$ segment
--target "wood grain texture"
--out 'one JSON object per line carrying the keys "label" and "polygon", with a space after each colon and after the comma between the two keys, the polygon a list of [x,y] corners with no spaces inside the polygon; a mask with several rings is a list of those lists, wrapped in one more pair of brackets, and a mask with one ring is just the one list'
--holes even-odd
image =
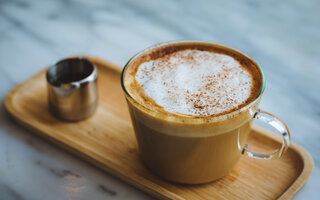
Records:
{"label": "wood grain texture", "polygon": [[[228,176],[212,183],[199,185],[186,185],[169,183],[153,175],[143,166],[139,159],[136,142],[123,93],[120,84],[120,74],[121,68],[110,63],[93,57],[87,57],[97,66],[99,73],[98,78],[99,106],[95,115],[86,120],[72,123],[68,122],[63,122],[55,118],[49,113],[47,105],[47,96],[45,74],[46,69],[16,87],[6,96],[5,105],[9,113],[20,123],[40,136],[54,143],[126,182],[160,199],[290,199],[303,185],[310,175],[313,167],[313,161],[309,154],[301,147],[293,143],[281,159],[275,160],[258,160],[243,156],[240,161]],[[254,127],[248,141],[250,149],[265,151],[265,149],[271,151],[279,147],[281,142],[281,138],[258,127]]]}

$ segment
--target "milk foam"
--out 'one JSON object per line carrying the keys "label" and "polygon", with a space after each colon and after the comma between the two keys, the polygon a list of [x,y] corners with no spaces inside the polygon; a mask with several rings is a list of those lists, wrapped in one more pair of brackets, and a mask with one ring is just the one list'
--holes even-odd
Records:
{"label": "milk foam", "polygon": [[135,78],[144,91],[145,95],[153,99],[157,104],[161,106],[167,111],[172,113],[202,116],[214,115],[228,111],[233,109],[244,103],[250,96],[253,81],[249,72],[244,69],[240,65],[234,58],[227,55],[205,51],[188,49],[176,52],[157,59],[146,62],[141,64],[138,69]]}

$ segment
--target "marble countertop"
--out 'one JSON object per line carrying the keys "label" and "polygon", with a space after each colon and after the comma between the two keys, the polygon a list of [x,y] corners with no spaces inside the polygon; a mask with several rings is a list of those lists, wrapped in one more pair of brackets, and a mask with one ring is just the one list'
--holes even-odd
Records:
{"label": "marble countertop", "polygon": [[[155,43],[173,40],[186,39],[203,40],[226,45],[241,50],[255,59],[263,68],[267,81],[267,87],[261,103],[261,108],[275,114],[284,120],[290,128],[293,141],[308,150],[316,163],[313,172],[307,183],[297,194],[294,199],[319,199],[320,183],[320,56],[320,4],[319,0],[299,1],[258,1],[254,0],[236,1],[212,1],[208,0],[190,1],[153,1],[133,0],[107,1],[99,0],[89,1],[59,0],[55,1],[25,0],[0,0],[0,97],[2,101],[6,94],[17,85],[44,68],[62,58],[76,54],[90,54],[113,62],[122,66],[137,52]],[[146,194],[122,182],[34,135],[11,120],[1,103],[0,110],[0,200],[45,200],[128,199],[154,199]]]}

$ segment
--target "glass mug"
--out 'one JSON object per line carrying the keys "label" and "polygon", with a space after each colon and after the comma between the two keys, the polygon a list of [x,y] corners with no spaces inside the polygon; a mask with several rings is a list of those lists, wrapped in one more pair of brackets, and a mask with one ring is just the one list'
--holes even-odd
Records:
{"label": "glass mug", "polygon": [[[263,111],[259,110],[258,105],[265,88],[265,80],[261,68],[249,57],[238,51],[222,46],[205,42],[191,41],[181,41],[159,44],[155,45],[142,51],[131,58],[122,71],[121,80],[122,87],[126,98],[139,149],[140,157],[147,168],[159,176],[167,180],[180,183],[191,184],[197,184],[209,182],[221,178],[228,174],[237,162],[242,154],[253,158],[264,159],[277,159],[283,154],[290,144],[290,134],[288,128],[280,119],[273,115]],[[195,45],[213,49],[226,51],[239,56],[256,67],[260,73],[262,85],[258,96],[252,101],[245,106],[230,113],[213,117],[189,118],[181,116],[172,115],[151,110],[140,104],[132,97],[127,89],[126,80],[132,78],[133,74],[128,72],[131,67],[135,67],[142,63],[140,58],[146,58],[154,52],[168,49],[180,48],[188,45],[191,47]],[[269,155],[260,154],[249,151],[246,143],[250,130],[253,118],[268,124],[276,129],[282,136],[282,146],[275,152]]]}

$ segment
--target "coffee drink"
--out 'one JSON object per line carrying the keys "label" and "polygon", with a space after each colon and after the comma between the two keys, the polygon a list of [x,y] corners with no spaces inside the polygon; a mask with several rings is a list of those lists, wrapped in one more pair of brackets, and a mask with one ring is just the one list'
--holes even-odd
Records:
{"label": "coffee drink", "polygon": [[144,62],[138,65],[133,68],[133,78],[129,81],[125,83],[131,96],[141,104],[152,110],[166,113],[170,115],[178,115],[186,117],[216,116],[232,112],[246,105],[256,98],[261,88],[261,76],[257,68],[245,62],[241,63],[241,57],[233,57],[220,51],[216,54],[215,49],[199,50],[195,44],[188,49],[184,49],[163,55],[162,50],[158,53],[161,57]]}
{"label": "coffee drink", "polygon": [[122,86],[125,93],[142,160],[149,169],[156,174],[168,180],[181,183],[195,184],[209,182],[227,175],[239,159],[243,150],[241,144],[245,144],[250,128],[253,116],[258,109],[258,104],[264,88],[262,71],[252,59],[235,50],[217,45],[201,42],[177,42],[158,45],[141,52],[128,62],[122,74]]}

